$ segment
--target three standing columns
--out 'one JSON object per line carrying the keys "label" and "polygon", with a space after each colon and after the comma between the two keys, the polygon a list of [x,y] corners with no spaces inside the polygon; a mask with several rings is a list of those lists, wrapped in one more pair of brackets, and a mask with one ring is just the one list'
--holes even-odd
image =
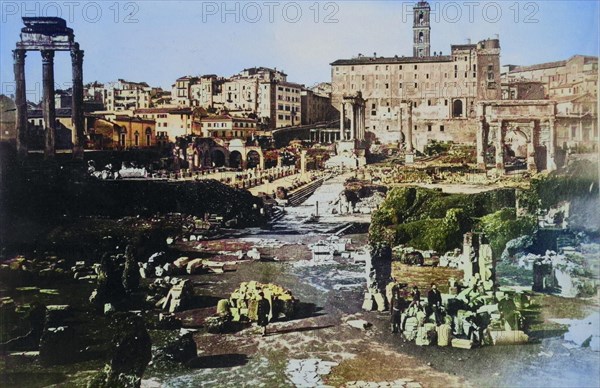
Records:
{"label": "three standing columns", "polygon": [[[46,158],[51,158],[55,156],[56,135],[56,120],[54,74],[54,50],[41,50],[42,62],[42,80],[43,86],[42,105],[45,134],[44,151]],[[78,45],[71,50],[73,83],[72,90],[72,100],[71,115],[73,127],[71,140],[73,145],[73,156],[77,158],[83,157],[85,131],[84,126],[83,101],[83,51],[78,49]],[[13,49],[15,84],[16,128],[17,132],[16,141],[17,152],[21,156],[26,156],[28,151],[28,124],[25,67],[26,50],[22,49]]]}

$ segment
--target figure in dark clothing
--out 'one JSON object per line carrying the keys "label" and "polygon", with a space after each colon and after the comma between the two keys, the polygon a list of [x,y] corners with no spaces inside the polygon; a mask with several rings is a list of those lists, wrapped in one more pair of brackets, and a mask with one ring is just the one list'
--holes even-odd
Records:
{"label": "figure in dark clothing", "polygon": [[434,314],[436,323],[439,327],[443,322],[442,317],[442,301],[441,294],[437,288],[435,284],[432,284],[427,296],[429,310],[428,315]]}
{"label": "figure in dark clothing", "polygon": [[264,294],[260,291],[259,296],[260,298],[258,302],[257,313],[258,325],[262,327],[262,335],[263,337],[267,335],[267,326],[269,322],[270,304],[268,300],[264,298]]}
{"label": "figure in dark clothing", "polygon": [[398,333],[400,329],[401,325],[401,316],[405,309],[406,305],[404,298],[400,295],[400,291],[398,287],[394,288],[390,306],[391,322],[391,327],[392,333]]}
{"label": "figure in dark clothing", "polygon": [[418,307],[416,308],[421,308],[421,294],[417,286],[415,285],[414,285],[410,293],[412,300],[409,306],[409,307],[416,306]]}

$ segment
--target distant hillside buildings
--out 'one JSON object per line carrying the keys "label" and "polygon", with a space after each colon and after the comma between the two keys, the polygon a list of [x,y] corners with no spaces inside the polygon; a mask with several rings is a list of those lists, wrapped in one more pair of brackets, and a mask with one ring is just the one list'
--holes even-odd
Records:
{"label": "distant hillside buildings", "polygon": [[[326,83],[318,84],[314,91],[302,85],[287,81],[287,75],[282,71],[265,67],[248,68],[228,78],[212,75],[179,77],[173,85],[170,92],[149,86],[146,82],[132,82],[121,79],[114,83],[107,84],[93,83],[86,86],[86,101],[100,103],[104,106],[89,117],[98,123],[90,124],[90,132],[108,134],[106,123],[111,123],[117,128],[110,136],[115,147],[124,148],[163,145],[182,136],[193,135],[227,139],[244,139],[255,133],[277,128],[322,122],[336,118],[330,102],[331,87]],[[133,134],[129,133],[130,123],[123,125],[125,117],[142,120],[146,126],[142,129],[136,129]],[[105,141],[98,143],[103,147],[107,146]],[[146,132],[151,132],[150,138]],[[98,125],[101,129],[96,131]]]}
{"label": "distant hillside buildings", "polygon": [[576,55],[566,60],[527,66],[521,66],[507,65],[503,74],[503,99],[530,99],[529,93],[535,88],[535,98],[552,100],[556,102],[557,132],[557,146],[568,147],[586,146],[591,148],[596,146],[589,143],[598,141],[598,57]]}

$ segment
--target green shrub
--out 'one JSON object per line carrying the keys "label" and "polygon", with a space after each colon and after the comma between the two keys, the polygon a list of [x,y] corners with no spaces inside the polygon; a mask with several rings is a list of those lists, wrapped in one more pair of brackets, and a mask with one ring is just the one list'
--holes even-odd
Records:
{"label": "green shrub", "polygon": [[537,223],[535,218],[531,216],[527,216],[516,218],[516,210],[513,208],[506,208],[482,217],[479,222],[479,227],[486,235],[490,243],[494,257],[500,257],[506,246],[509,241],[524,235],[530,235],[534,233],[537,227]]}

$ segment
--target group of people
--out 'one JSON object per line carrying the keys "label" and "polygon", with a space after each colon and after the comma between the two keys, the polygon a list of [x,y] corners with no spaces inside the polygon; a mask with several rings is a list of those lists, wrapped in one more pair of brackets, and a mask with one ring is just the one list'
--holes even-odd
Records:
{"label": "group of people", "polygon": [[392,290],[392,296],[390,305],[391,321],[391,327],[392,333],[396,333],[403,332],[405,323],[408,317],[421,315],[425,319],[432,316],[437,326],[443,324],[443,310],[441,293],[435,284],[431,284],[431,287],[427,294],[427,304],[425,307],[421,302],[421,292],[415,284],[410,291],[410,303],[401,295],[401,286],[395,285]]}
{"label": "group of people", "polygon": [[421,293],[416,284],[411,288],[408,301],[401,293],[402,286],[396,284],[392,289],[392,294],[390,306],[391,322],[391,329],[392,333],[400,333],[404,334],[406,339],[406,322],[410,317],[415,317],[420,328],[428,321],[434,323],[437,328],[438,345],[447,346],[452,336],[467,337],[473,343],[481,343],[483,335],[483,327],[486,327],[485,322],[481,322],[477,314],[469,312],[469,314],[463,317],[452,317],[448,314],[442,303],[442,296],[436,284],[432,284],[427,293],[427,303],[425,306],[421,300]]}

